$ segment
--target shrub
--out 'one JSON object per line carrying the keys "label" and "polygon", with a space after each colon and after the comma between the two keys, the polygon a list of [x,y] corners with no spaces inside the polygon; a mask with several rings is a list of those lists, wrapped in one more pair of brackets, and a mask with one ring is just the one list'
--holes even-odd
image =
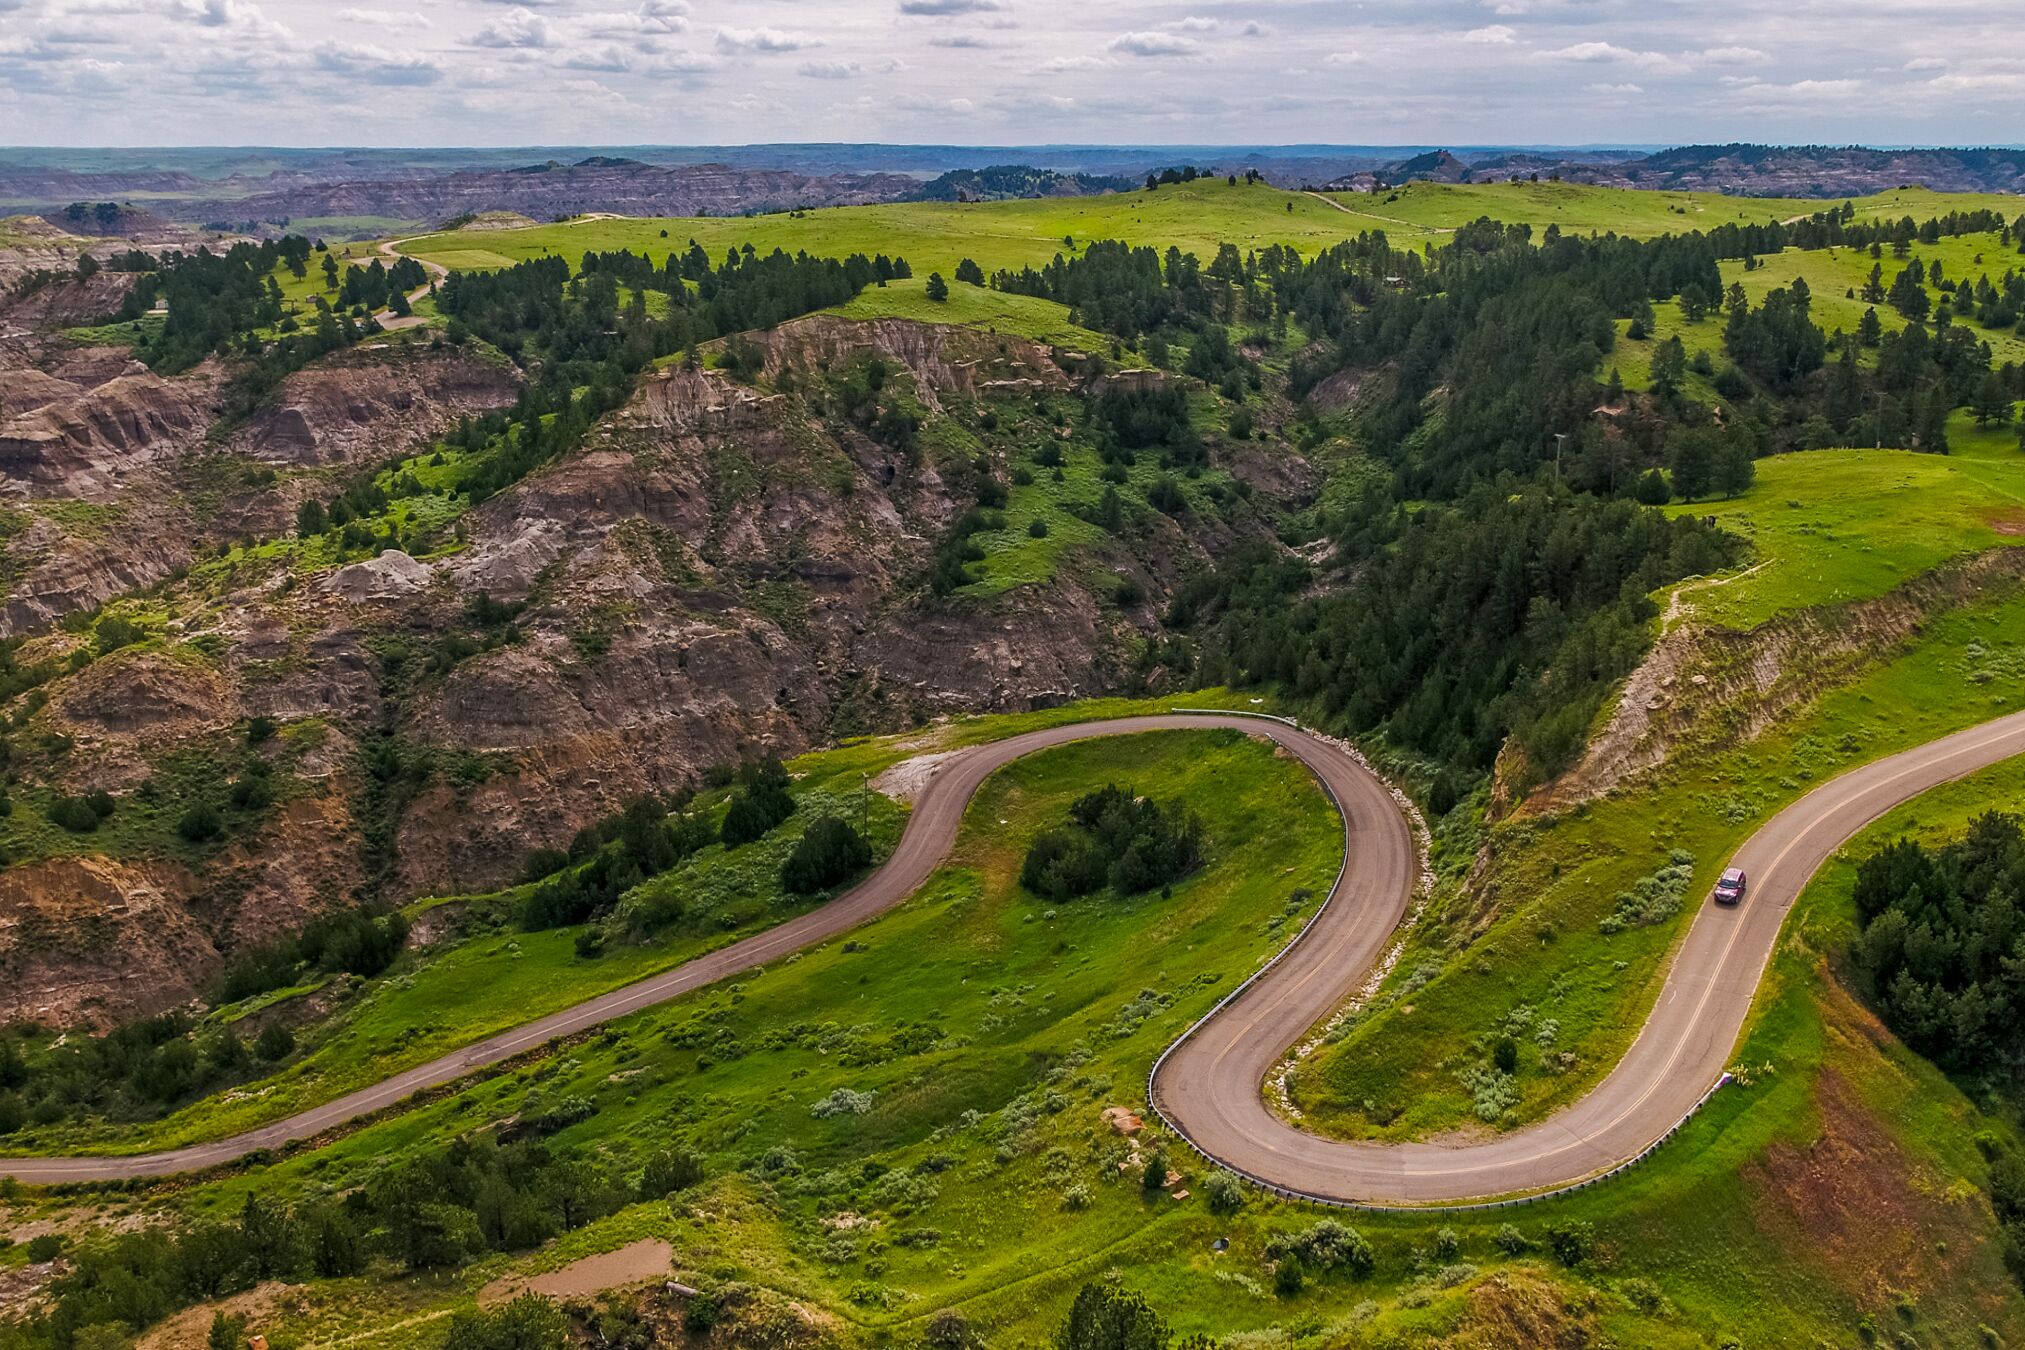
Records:
{"label": "shrub", "polygon": [[195,843],[213,839],[223,831],[223,820],[217,808],[207,803],[198,803],[182,814],[177,825],[178,833],[187,841]]}
{"label": "shrub", "polygon": [[102,818],[84,799],[59,796],[51,802],[47,813],[50,820],[67,831],[80,834],[93,832],[98,828]]}
{"label": "shrub", "polygon": [[[924,1332],[925,1342],[939,1350],[962,1350],[973,1342],[974,1334],[967,1318],[961,1313],[951,1309],[944,1309],[931,1316]],[[958,279],[963,279],[960,267]]]}
{"label": "shrub", "polygon": [[1548,1225],[1545,1234],[1546,1244],[1560,1262],[1569,1267],[1577,1266],[1587,1259],[1593,1251],[1595,1240],[1593,1226],[1585,1221],[1567,1221]]}
{"label": "shrub", "polygon": [[1493,1063],[1500,1072],[1507,1075],[1516,1073],[1518,1064],[1518,1051],[1516,1043],[1511,1036],[1502,1036],[1494,1043],[1492,1055]]}
{"label": "shrub", "polygon": [[94,645],[100,655],[105,655],[124,647],[140,642],[147,635],[141,627],[119,616],[107,616],[98,623],[94,635]]}
{"label": "shrub", "polygon": [[1276,1258],[1290,1253],[1299,1257],[1307,1266],[1320,1271],[1345,1270],[1360,1278],[1369,1275],[1376,1267],[1375,1253],[1367,1239],[1359,1232],[1334,1220],[1321,1220],[1302,1233],[1275,1238],[1268,1246],[1266,1254]]}
{"label": "shrub", "polygon": [[1167,1175],[1170,1169],[1168,1156],[1163,1149],[1156,1149],[1146,1161],[1142,1175],[1142,1188],[1149,1193],[1161,1191],[1165,1188]]}
{"label": "shrub", "polygon": [[560,1306],[536,1294],[525,1294],[500,1307],[454,1315],[443,1345],[445,1350],[559,1350],[571,1343],[568,1319]]}
{"label": "shrub", "polygon": [[1048,524],[1045,520],[1037,517],[1030,522],[1027,532],[1030,537],[1038,539],[1047,537],[1050,532]]}
{"label": "shrub", "polygon": [[296,1042],[288,1028],[278,1021],[271,1021],[260,1032],[254,1044],[255,1053],[262,1059],[271,1063],[281,1060],[293,1051]]}
{"label": "shrub", "polygon": [[1297,1253],[1288,1252],[1277,1261],[1274,1273],[1274,1285],[1276,1293],[1283,1297],[1292,1297],[1300,1293],[1306,1282],[1306,1268]]}
{"label": "shrub", "polygon": [[809,1114],[818,1119],[826,1119],[841,1116],[860,1116],[868,1113],[874,1105],[875,1093],[871,1091],[859,1091],[840,1086],[832,1091],[828,1096],[812,1104]]}
{"label": "shrub", "polygon": [[649,1158],[637,1189],[642,1200],[658,1199],[701,1183],[705,1175],[701,1159],[689,1151],[663,1151]]}
{"label": "shrub", "polygon": [[1530,1242],[1516,1226],[1508,1223],[1500,1226],[1493,1240],[1499,1251],[1508,1256],[1519,1256],[1530,1248]]}
{"label": "shrub", "polygon": [[42,1264],[55,1260],[62,1252],[65,1240],[58,1234],[43,1234],[30,1239],[26,1245],[26,1253],[28,1261],[33,1264]]}
{"label": "shrub", "polygon": [[1237,1177],[1228,1171],[1219,1170],[1208,1178],[1205,1185],[1208,1207],[1213,1214],[1227,1216],[1235,1213],[1243,1207],[1245,1200],[1243,1185]]}
{"label": "shrub", "polygon": [[812,822],[782,866],[781,877],[784,886],[793,894],[806,895],[830,888],[868,866],[872,860],[872,848],[850,823],[834,816],[826,815]]}
{"label": "shrub", "polygon": [[1444,1227],[1437,1232],[1432,1249],[1433,1254],[1436,1259],[1445,1263],[1453,1262],[1460,1253],[1460,1237],[1453,1228]]}
{"label": "shrub", "polygon": [[717,1325],[721,1314],[720,1302],[716,1294],[706,1291],[701,1291],[687,1298],[684,1309],[683,1326],[686,1331],[694,1335],[700,1335],[708,1332]]}

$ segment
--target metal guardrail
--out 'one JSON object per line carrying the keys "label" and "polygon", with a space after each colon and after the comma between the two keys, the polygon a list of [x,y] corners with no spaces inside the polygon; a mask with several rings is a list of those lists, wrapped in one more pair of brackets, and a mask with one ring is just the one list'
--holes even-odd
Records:
{"label": "metal guardrail", "polygon": [[[1281,949],[1179,1035],[1155,1061],[1147,1073],[1146,1102],[1165,1127],[1191,1151],[1206,1162],[1280,1198],[1364,1212],[1453,1213],[1492,1210],[1524,1206],[1588,1188],[1611,1179],[1639,1163],[1672,1139],[1733,1076],[1726,1070],[1674,1124],[1633,1156],[1580,1180],[1536,1192],[1499,1199],[1443,1204],[1416,1204],[1350,1200],[1314,1194],[1270,1182],[1231,1165],[1202,1148],[1160,1107],[1153,1085],[1164,1062],[1198,1030],[1244,994],[1295,949],[1328,909],[1350,865],[1350,829],[1348,815],[1328,783],[1316,776],[1344,824],[1344,855],[1337,877],[1313,915]],[[1305,731],[1298,720],[1280,715],[1229,709],[1176,707],[1169,711],[1178,714],[1249,717],[1274,722]]]}

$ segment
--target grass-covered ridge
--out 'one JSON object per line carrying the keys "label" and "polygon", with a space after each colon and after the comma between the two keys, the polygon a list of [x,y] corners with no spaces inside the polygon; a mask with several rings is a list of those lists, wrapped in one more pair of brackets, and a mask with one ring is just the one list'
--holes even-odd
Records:
{"label": "grass-covered ridge", "polygon": [[[749,242],[759,249],[902,252],[922,277],[937,269],[950,278],[958,261],[969,256],[988,273],[1002,267],[1040,266],[1058,253],[1100,238],[1181,248],[1208,260],[1225,241],[1243,250],[1287,243],[1308,254],[1372,228],[1382,229],[1404,241],[1429,240],[1483,215],[1572,232],[1612,231],[1643,236],[1725,223],[1780,220],[1822,209],[1821,201],[1723,197],[1713,194],[1639,193],[1566,184],[1490,185],[1415,184],[1390,194],[1323,196],[1205,178],[1193,183],[1110,195],[958,204],[936,202],[829,208],[766,216],[718,218],[596,218],[519,229],[455,231],[416,238],[403,251],[454,268],[496,267],[549,253],[574,258],[586,250],[681,251],[692,237],[714,255]],[[1933,214],[1933,201],[1920,206],[1907,199],[1879,210],[1892,214]],[[1860,212],[1874,199],[1859,199]]]}
{"label": "grass-covered ridge", "polygon": [[1750,540],[1752,554],[1741,571],[1716,580],[1686,583],[1676,615],[1743,630],[1791,609],[1875,598],[1919,574],[1964,554],[2025,541],[2025,463],[2010,427],[1982,433],[1963,415],[1949,429],[1955,452],[1945,456],[1886,449],[1830,449],[1771,456],[1758,462],[1756,485],[1742,497],[1670,507],[1674,514],[1710,516],[1725,530]]}

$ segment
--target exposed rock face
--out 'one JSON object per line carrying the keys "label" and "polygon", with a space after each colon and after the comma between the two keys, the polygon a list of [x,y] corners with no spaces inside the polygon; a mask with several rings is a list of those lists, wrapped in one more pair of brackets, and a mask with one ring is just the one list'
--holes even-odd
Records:
{"label": "exposed rock face", "polygon": [[[0,219],[0,291],[11,290],[31,273],[74,269],[83,253],[100,251],[103,242],[76,236],[33,215]],[[0,322],[0,332],[6,325]]]}
{"label": "exposed rock face", "polygon": [[1847,683],[1861,668],[1890,659],[1936,615],[1966,603],[1986,603],[2025,585],[2025,548],[2000,548],[1921,575],[1878,599],[1808,609],[1777,617],[1748,632],[1687,624],[1664,636],[1629,679],[1607,724],[1589,743],[1577,765],[1527,799],[1528,809],[1551,810],[1575,806],[1665,762],[1686,746],[1713,741],[1730,744],[1753,739],[1828,688]]}
{"label": "exposed rock face", "polygon": [[97,324],[115,317],[138,277],[131,273],[101,271],[86,280],[71,278],[52,282],[0,300],[0,326],[10,325],[31,330]]}
{"label": "exposed rock face", "polygon": [[[253,715],[288,724],[290,792],[256,830],[186,877],[113,869],[95,883],[108,897],[152,886],[147,905],[180,906],[184,918],[134,950],[135,967],[173,959],[182,973],[157,985],[158,1005],[180,999],[231,950],[380,886],[387,899],[483,888],[508,880],[529,848],[555,845],[644,792],[692,783],[710,765],[803,750],[841,732],[896,727],[945,712],[1026,709],[1119,687],[1134,640],[1157,630],[1157,600],[1203,558],[1266,529],[1244,506],[1179,522],[1154,513],[1131,541],[1093,544],[1052,579],[989,595],[931,596],[924,576],[949,523],[975,500],[973,456],[880,441],[827,394],[829,376],[874,353],[887,363],[889,389],[960,423],[1003,477],[1009,445],[982,433],[979,405],[1030,418],[1034,391],[1069,392],[1073,381],[1044,346],[967,330],[813,317],[754,338],[772,375],[757,389],[704,369],[658,370],[569,457],[540,469],[463,517],[464,546],[424,560],[396,551],[301,576],[286,558],[246,557],[165,589],[170,649],[120,652],[56,682],[40,722],[75,742],[61,786],[132,794],[178,749],[231,745]],[[290,529],[294,502],[337,476],[301,467],[375,461],[416,444],[460,409],[512,398],[512,383],[470,356],[415,347],[396,355],[359,352],[301,373],[232,444],[281,468],[280,480],[209,505],[205,522],[124,502],[98,530],[94,569],[79,575],[86,531],[43,515],[13,537],[8,557],[20,564],[9,609],[18,631],[125,579],[119,568],[180,566],[196,543],[250,519]],[[407,766],[398,804],[376,806],[366,748],[391,746]],[[64,988],[68,947],[36,965],[6,948],[46,1005]],[[69,1005],[88,1018],[147,987],[82,981]],[[1256,464],[1245,474],[1265,497],[1311,485],[1306,467]],[[479,642],[470,604],[481,592],[519,611]],[[367,878],[361,841],[370,817],[393,845]],[[1151,598],[1125,614],[1103,599],[1126,576]]]}
{"label": "exposed rock face", "polygon": [[172,503],[164,503],[161,510],[145,514],[117,509],[103,522],[67,528],[41,516],[5,543],[3,564],[14,579],[0,610],[0,638],[39,631],[67,614],[93,609],[111,597],[159,581],[192,560],[193,526],[185,513]]}
{"label": "exposed rock face", "polygon": [[200,977],[216,967],[219,953],[188,903],[197,881],[186,869],[170,864],[130,864],[97,857],[53,858],[0,871],[0,1021],[33,1020],[52,1025],[106,1025],[137,1013],[168,1007],[194,996]]}
{"label": "exposed rock face", "polygon": [[148,373],[124,374],[68,399],[54,401],[0,423],[0,479],[29,495],[107,502],[117,498],[126,475],[173,458],[202,440],[216,414],[221,375],[211,367],[172,380]]}
{"label": "exposed rock face", "polygon": [[385,344],[372,344],[337,355],[288,377],[269,404],[232,439],[229,449],[277,464],[307,466],[376,463],[401,455],[442,435],[462,417],[511,405],[517,393],[518,377],[508,366],[457,350],[396,351]]}
{"label": "exposed rock face", "polygon": [[966,328],[937,326],[902,320],[849,321],[817,314],[785,324],[760,338],[765,347],[767,379],[777,379],[784,368],[806,373],[872,354],[904,367],[915,377],[916,387],[931,410],[939,411],[943,394],[970,397],[1068,389],[1071,381],[1046,348],[1026,340],[1006,339]]}
{"label": "exposed rock face", "polygon": [[431,569],[403,552],[388,549],[377,558],[343,567],[319,582],[319,588],[356,604],[397,599],[426,589],[431,579]]}

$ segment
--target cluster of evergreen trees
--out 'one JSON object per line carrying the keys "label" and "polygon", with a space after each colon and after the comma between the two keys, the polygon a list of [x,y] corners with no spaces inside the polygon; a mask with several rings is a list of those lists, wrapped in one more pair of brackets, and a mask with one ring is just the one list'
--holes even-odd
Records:
{"label": "cluster of evergreen trees", "polygon": [[263,1064],[282,1060],[294,1049],[294,1037],[278,1022],[269,1022],[250,1043],[238,1027],[227,1026],[200,1033],[188,1016],[173,1013],[126,1024],[99,1036],[71,1036],[32,1055],[15,1033],[0,1033],[0,1137],[25,1127],[94,1116],[117,1122],[151,1119],[177,1104],[250,1077]]}
{"label": "cluster of evergreen trees", "polygon": [[1029,848],[1022,865],[1021,882],[1029,891],[1055,901],[1089,895],[1107,886],[1120,895],[1131,895],[1171,884],[1198,869],[1203,861],[1201,821],[1188,809],[1137,796],[1130,788],[1109,785],[1074,802],[1069,810],[1070,826],[1042,832]]}
{"label": "cluster of evergreen trees", "polygon": [[720,837],[726,848],[736,848],[760,839],[792,815],[795,806],[788,790],[790,780],[779,761],[767,760],[747,770],[744,782],[731,800],[720,829]]}
{"label": "cluster of evergreen trees", "polygon": [[230,1003],[292,984],[312,973],[346,973],[369,978],[385,971],[400,954],[408,934],[408,922],[399,912],[381,913],[353,908],[315,920],[295,936],[244,953],[227,966],[211,993],[214,1003]]}
{"label": "cluster of evergreen trees", "polygon": [[[595,848],[580,862],[565,868],[533,888],[522,903],[521,926],[530,931],[584,923],[610,910],[627,890],[672,867],[715,840],[709,821],[700,814],[681,814],[670,820],[670,802],[652,796],[635,801],[605,829],[594,832]],[[574,844],[571,853],[582,851]]]}
{"label": "cluster of evergreen trees", "polygon": [[2025,917],[2020,914],[2020,897],[2025,895],[2025,835],[2016,816],[1989,812],[1975,820],[1962,838],[1932,852],[1912,840],[1899,840],[1859,865],[1854,898],[1863,927],[1850,953],[1886,1023],[1910,1046],[1952,1070],[2016,1074],[2025,1054]]}
{"label": "cluster of evergreen trees", "polygon": [[163,254],[150,272],[140,276],[117,313],[120,321],[136,320],[165,300],[167,310],[159,336],[136,346],[137,354],[165,375],[187,369],[212,354],[232,350],[236,344],[254,355],[260,350],[253,330],[278,325],[283,317],[282,293],[272,274],[278,264],[308,257],[311,245],[299,235],[261,243],[241,242],[215,255],[208,248]]}
{"label": "cluster of evergreen trees", "polygon": [[390,307],[398,316],[408,313],[407,295],[427,284],[427,273],[420,262],[403,256],[389,269],[377,258],[364,267],[352,265],[345,269],[342,282],[337,289],[337,304],[345,309],[362,308],[370,312]]}
{"label": "cluster of evergreen trees", "polygon": [[47,1308],[11,1332],[23,1350],[67,1350],[97,1328],[144,1329],[186,1306],[236,1293],[264,1280],[330,1279],[361,1274],[374,1260],[389,1261],[412,1273],[447,1269],[487,1253],[524,1251],[611,1213],[637,1199],[656,1199],[697,1183],[704,1173],[694,1156],[671,1152],[651,1159],[637,1179],[614,1175],[605,1164],[586,1155],[555,1150],[536,1138],[505,1139],[482,1133],[377,1171],[365,1184],[336,1199],[285,1207],[250,1194],[235,1219],[202,1221],[179,1229],[143,1228],[71,1251],[67,1268],[50,1286]]}
{"label": "cluster of evergreen trees", "polygon": [[1458,502],[1408,511],[1382,496],[1342,522],[1338,537],[1357,565],[1346,585],[1312,595],[1310,567],[1275,549],[1241,553],[1178,591],[1168,618],[1204,637],[1204,679],[1276,683],[1353,733],[1383,732],[1399,745],[1464,770],[1485,770],[1509,736],[1525,749],[1537,773],[1551,773],[1573,756],[1607,687],[1635,666],[1648,642],[1649,590],[1733,561],[1738,541],[1692,518],[1673,519],[1629,501],[1600,498],[1555,485],[1507,479],[1483,484]]}

